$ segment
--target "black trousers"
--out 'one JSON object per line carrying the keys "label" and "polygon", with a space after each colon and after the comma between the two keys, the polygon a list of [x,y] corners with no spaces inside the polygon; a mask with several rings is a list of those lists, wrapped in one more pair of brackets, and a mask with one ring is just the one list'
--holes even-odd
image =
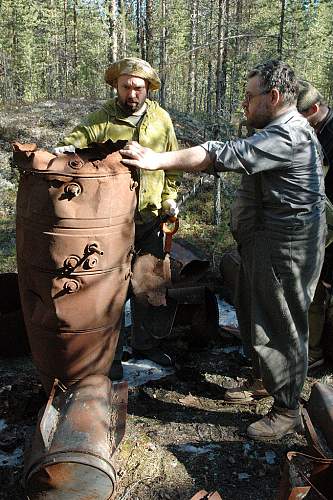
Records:
{"label": "black trousers", "polygon": [[[166,291],[171,282],[170,256],[164,254],[164,235],[160,226],[160,220],[157,218],[149,222],[136,224],[135,245],[135,255],[133,261],[131,283],[129,292],[131,304],[132,321],[131,338],[131,345],[133,349],[144,351],[158,346],[161,340],[170,334],[171,326],[169,309],[166,302]],[[124,323],[123,323],[118,343],[115,359],[121,359],[124,340]]]}
{"label": "black trousers", "polygon": [[236,308],[242,338],[248,355],[252,360],[255,376],[262,378],[265,389],[274,397],[276,405],[292,409],[297,408],[307,372],[309,326],[308,321],[308,310],[313,298],[323,261],[326,230],[325,218],[298,228],[279,229],[267,228],[255,232],[238,246],[241,257],[241,267],[237,292]]}

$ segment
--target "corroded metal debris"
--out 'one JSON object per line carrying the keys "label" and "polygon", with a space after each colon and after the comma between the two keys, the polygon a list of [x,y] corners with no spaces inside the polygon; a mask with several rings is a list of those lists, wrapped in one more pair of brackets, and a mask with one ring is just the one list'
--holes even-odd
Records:
{"label": "corroded metal debris", "polygon": [[333,470],[333,460],[315,457],[297,452],[288,452],[283,472],[279,490],[277,500],[296,500],[304,498],[312,494],[311,498],[331,499]]}
{"label": "corroded metal debris", "polygon": [[210,265],[209,261],[203,259],[193,250],[188,248],[187,245],[178,241],[173,241],[171,249],[171,258],[173,262],[173,282],[181,282],[183,286],[186,282],[192,284],[202,277],[207,273]]}
{"label": "corroded metal debris", "polygon": [[194,248],[188,248],[189,245],[184,241],[173,242],[171,250],[172,278],[172,285],[167,291],[168,304],[175,304],[174,313],[170,327],[179,325],[184,326],[190,326],[191,347],[199,349],[204,347],[210,341],[218,336],[219,320],[218,304],[214,293],[206,283],[201,283],[206,280],[210,264],[207,260],[203,259]]}
{"label": "corroded metal debris", "polygon": [[[307,410],[312,421],[315,424],[320,428],[328,445],[333,452],[333,387],[332,385],[316,382],[312,388],[310,397],[307,406]],[[332,481],[332,490],[333,488],[333,479]]]}

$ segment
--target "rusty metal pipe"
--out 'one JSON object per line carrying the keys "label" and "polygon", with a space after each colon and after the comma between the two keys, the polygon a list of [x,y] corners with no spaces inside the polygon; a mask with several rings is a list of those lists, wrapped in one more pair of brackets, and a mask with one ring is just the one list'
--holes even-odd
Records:
{"label": "rusty metal pipe", "polygon": [[85,500],[90,499],[109,500],[115,491],[116,475],[112,462],[112,456],[117,446],[123,437],[125,429],[127,402],[127,383],[112,384],[108,378],[102,375],[92,375],[65,389],[57,380],[53,386],[47,405],[40,413],[28,460],[25,465],[25,482],[27,495],[30,500]]}

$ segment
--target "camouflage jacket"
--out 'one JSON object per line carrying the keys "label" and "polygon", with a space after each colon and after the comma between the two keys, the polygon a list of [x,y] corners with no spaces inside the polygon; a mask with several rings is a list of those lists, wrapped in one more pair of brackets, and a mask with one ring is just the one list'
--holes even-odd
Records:
{"label": "camouflage jacket", "polygon": [[[74,128],[72,132],[60,142],[58,146],[73,145],[78,148],[84,148],[93,142],[106,142],[109,138],[114,142],[118,140],[136,140],[143,146],[148,147],[157,152],[171,151],[179,149],[172,122],[168,113],[160,107],[158,103],[147,99],[147,110],[138,126],[133,125],[116,103],[116,99],[112,99],[102,106],[99,110],[88,115],[84,120],[82,124]],[[139,179],[138,202],[137,209],[144,220],[149,220],[152,216],[157,215],[163,201],[177,198],[177,191],[181,174],[174,172],[154,171],[138,171]]]}

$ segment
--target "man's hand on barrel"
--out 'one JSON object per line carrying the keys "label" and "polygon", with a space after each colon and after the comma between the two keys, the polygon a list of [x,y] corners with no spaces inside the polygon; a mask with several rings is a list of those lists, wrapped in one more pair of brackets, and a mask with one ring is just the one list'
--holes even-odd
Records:
{"label": "man's hand on barrel", "polygon": [[138,168],[149,170],[159,170],[159,153],[155,152],[149,148],[141,146],[140,144],[134,141],[129,141],[126,145],[120,152],[122,154],[123,158],[122,162],[126,165]]}

